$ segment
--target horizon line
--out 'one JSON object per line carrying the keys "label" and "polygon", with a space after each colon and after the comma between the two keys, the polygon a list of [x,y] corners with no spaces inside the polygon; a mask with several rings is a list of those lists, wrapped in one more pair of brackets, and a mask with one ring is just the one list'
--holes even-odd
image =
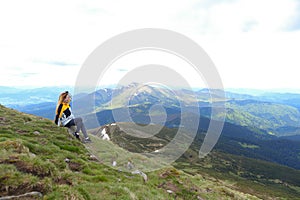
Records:
{"label": "horizon line", "polygon": [[[254,88],[248,87],[223,87],[224,91],[230,92],[234,92],[234,90],[236,90],[235,92],[248,92],[252,91],[253,93],[254,91],[261,92],[266,91],[279,92],[283,92],[300,93],[300,87],[298,88],[289,88],[285,87],[279,88],[281,87],[273,88],[258,88],[252,87]],[[0,85],[0,89],[11,89],[26,90],[30,90],[48,88],[63,88],[74,89],[75,87],[71,85],[57,85],[31,86],[14,86]],[[83,88],[95,89],[94,91],[101,89],[109,88],[112,89],[117,87],[115,86],[119,86],[121,85],[113,84],[107,84],[109,85],[104,85],[96,87],[80,87]],[[179,86],[175,86],[174,89],[188,89],[197,90],[208,89],[217,90],[221,88],[218,88],[198,87],[185,88]],[[127,86],[130,85],[129,83]]]}

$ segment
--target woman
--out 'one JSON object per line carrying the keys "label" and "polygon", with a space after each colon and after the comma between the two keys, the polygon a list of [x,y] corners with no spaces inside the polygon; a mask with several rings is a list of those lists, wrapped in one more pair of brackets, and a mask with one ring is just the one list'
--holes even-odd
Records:
{"label": "woman", "polygon": [[87,134],[86,129],[81,117],[77,117],[75,118],[73,114],[70,106],[71,96],[68,91],[67,91],[60,94],[56,110],[55,124],[59,125],[57,126],[62,126],[70,128],[71,126],[75,126],[76,124],[76,130],[73,134],[78,140],[79,138],[79,131],[81,130],[85,138],[84,142],[91,142],[91,141]]}

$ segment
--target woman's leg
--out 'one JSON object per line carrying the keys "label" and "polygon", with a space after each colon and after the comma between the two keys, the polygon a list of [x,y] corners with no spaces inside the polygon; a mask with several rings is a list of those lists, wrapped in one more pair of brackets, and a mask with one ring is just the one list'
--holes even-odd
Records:
{"label": "woman's leg", "polygon": [[83,122],[81,117],[78,117],[74,119],[74,121],[76,125],[77,128],[76,131],[77,132],[79,133],[80,129],[83,134],[85,138],[89,138],[88,137],[85,126]]}

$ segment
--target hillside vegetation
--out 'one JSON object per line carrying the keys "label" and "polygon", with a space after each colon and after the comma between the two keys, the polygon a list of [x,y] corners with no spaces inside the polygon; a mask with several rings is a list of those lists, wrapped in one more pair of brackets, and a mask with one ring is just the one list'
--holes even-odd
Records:
{"label": "hillside vegetation", "polygon": [[[90,153],[82,143],[67,133],[66,129],[57,127],[49,120],[34,116],[17,112],[0,105],[0,197],[21,195],[29,192],[36,191],[40,196],[33,196],[25,197],[25,199],[119,199],[186,199],[260,199],[254,195],[240,191],[236,182],[214,178],[206,173],[200,172],[192,175],[184,172],[171,166],[155,171],[147,173],[148,179],[146,182],[138,175],[118,170],[118,165],[114,167],[107,166],[101,162],[102,156],[105,155],[100,152],[95,156]],[[101,141],[96,137],[92,137],[95,143],[104,144],[108,145],[107,152],[119,148],[112,143],[107,141]]]}
{"label": "hillside vegetation", "polygon": [[[233,142],[227,142],[228,138],[221,138],[217,144],[216,149],[203,159],[199,159],[198,152],[203,141],[204,134],[198,134],[189,149],[172,165],[181,170],[194,176],[200,175],[204,175],[208,177],[212,177],[218,180],[231,183],[233,188],[258,197],[264,199],[272,199],[276,197],[281,197],[278,199],[299,199],[300,193],[300,171],[295,169],[265,161],[232,154],[224,151],[224,147],[220,148],[220,146],[224,146],[229,149],[230,148],[234,151],[238,151],[242,149],[236,147]],[[164,127],[159,133],[152,137],[146,139],[132,136],[137,130],[129,123],[117,123],[117,125],[108,125],[109,135],[114,144],[123,148],[122,152],[117,152],[116,161],[124,164],[124,158],[130,157],[130,161],[139,165],[141,159],[146,160],[140,156],[126,155],[125,149],[131,152],[139,152],[139,153],[156,151],[160,152],[160,148],[172,140],[177,130]],[[242,148],[255,149],[251,144],[241,143]],[[100,132],[96,129],[90,132],[96,135]],[[98,150],[107,148],[107,146],[101,145]],[[106,157],[102,156],[103,161],[105,162]],[[151,125],[154,130],[155,125]],[[126,131],[123,130],[125,126]]]}
{"label": "hillside vegetation", "polygon": [[[300,113],[298,109],[294,107],[286,105],[276,103],[255,101],[253,100],[242,100],[240,101],[230,101],[226,103],[226,119],[227,121],[241,126],[245,126],[259,129],[266,130],[271,134],[279,136],[298,134],[294,130],[299,130],[300,126]],[[285,132],[280,130],[285,127]],[[222,114],[225,115],[225,113]],[[218,118],[218,116],[215,117]]]}

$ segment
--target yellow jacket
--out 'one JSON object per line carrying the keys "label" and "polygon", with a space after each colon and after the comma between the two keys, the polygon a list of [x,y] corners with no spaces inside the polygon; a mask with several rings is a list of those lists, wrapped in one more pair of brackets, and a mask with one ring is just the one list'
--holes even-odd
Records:
{"label": "yellow jacket", "polygon": [[60,126],[60,125],[64,126],[68,124],[73,118],[74,120],[74,117],[72,113],[72,111],[69,103],[63,103],[61,104],[57,107],[56,112],[55,123]]}

